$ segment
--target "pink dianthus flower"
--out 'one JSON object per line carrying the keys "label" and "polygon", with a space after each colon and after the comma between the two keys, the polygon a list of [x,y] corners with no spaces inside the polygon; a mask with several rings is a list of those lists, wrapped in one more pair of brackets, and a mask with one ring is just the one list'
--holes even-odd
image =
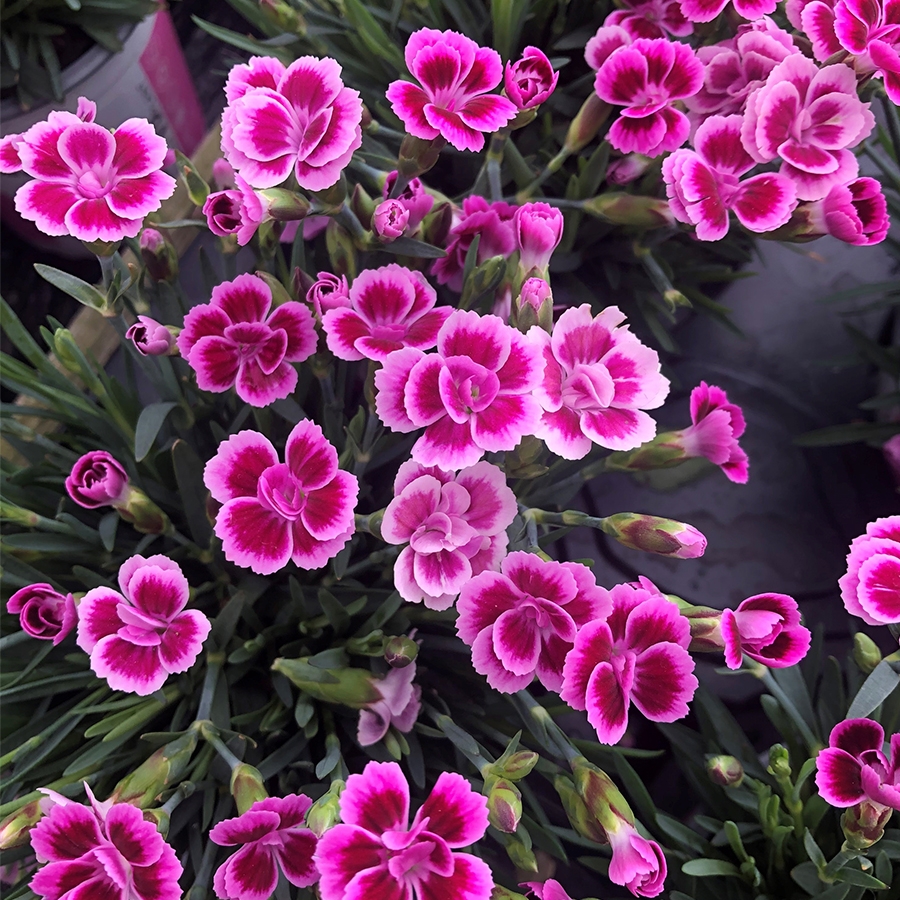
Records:
{"label": "pink dianthus flower", "polygon": [[546,272],[552,254],[561,240],[564,224],[562,212],[546,203],[540,202],[529,202],[517,208],[513,218],[513,227],[520,256],[519,266],[521,271],[526,274],[536,269],[540,272]]}
{"label": "pink dianthus flower", "polygon": [[19,615],[21,628],[31,637],[43,640],[52,640],[54,645],[59,644],[75,627],[78,619],[74,599],[71,593],[65,594],[60,593],[47,583],[36,583],[22,588],[13,593],[7,603],[7,613]]}
{"label": "pink dianthus flower", "polygon": [[323,900],[435,900],[438,896],[460,900],[489,900],[494,884],[490,868],[473,854],[454,852],[483,838],[488,824],[487,803],[459,773],[442,772],[430,794],[409,826],[410,789],[399,765],[393,762],[368,762],[362,774],[351,774],[340,798],[341,821],[320,838],[314,859],[321,874],[318,889]]}
{"label": "pink dianthus flower", "polygon": [[741,143],[742,116],[709,116],[698,129],[694,139],[695,150],[679,149],[663,161],[663,176],[673,214],[677,220],[695,226],[697,238],[706,241],[721,240],[729,230],[729,211],[733,211],[741,223],[750,230],[758,233],[772,231],[788,222],[797,204],[796,187],[790,178],[777,173],[764,173],[739,181],[741,177],[756,165]]}
{"label": "pink dianthus flower", "polygon": [[306,300],[312,307],[318,320],[321,320],[325,313],[331,310],[350,306],[348,282],[346,276],[337,276],[329,272],[319,272],[316,280],[308,290],[306,294]]}
{"label": "pink dianthus flower", "polygon": [[867,624],[874,625],[894,624],[900,622],[900,516],[892,516],[878,519],[868,524],[865,534],[854,539],[847,557],[847,572],[838,580],[845,607],[850,614],[861,617]]}
{"label": "pink dianthus flower", "polygon": [[447,255],[435,261],[431,270],[440,284],[446,284],[455,291],[461,290],[466,255],[476,235],[479,236],[476,266],[495,256],[509,257],[517,247],[513,221],[516,207],[501,201],[490,203],[481,196],[474,195],[464,199],[458,218],[450,232],[446,250]]}
{"label": "pink dianthus flower", "polygon": [[178,882],[183,870],[173,850],[166,842],[153,823],[144,820],[141,810],[128,803],[97,802],[86,784],[90,806],[70,802],[52,804],[48,812],[31,831],[30,838],[39,862],[44,863],[28,885],[43,900],[133,900],[179,900],[181,892]]}
{"label": "pink dianthus flower", "polygon": [[493,49],[479,46],[475,41],[457,32],[423,28],[411,34],[405,49],[406,66],[422,86],[402,80],[393,81],[385,93],[394,111],[404,123],[409,134],[424,140],[432,140],[441,136],[459,150],[480,151],[484,145],[484,133],[496,132],[514,117],[517,111],[516,106],[505,97],[488,93],[499,84],[504,74],[499,54]]}
{"label": "pink dianthus flower", "polygon": [[515,62],[510,61],[506,63],[504,82],[506,94],[519,110],[535,109],[547,100],[555,89],[560,74],[554,71],[548,57],[538,48],[530,45],[524,49],[522,57]]}
{"label": "pink dianthus flower", "polygon": [[396,264],[390,264],[381,268],[364,270],[354,280],[349,290],[349,304],[324,313],[322,320],[329,348],[339,359],[356,360],[366,358],[383,362],[393,352],[408,346],[427,351],[435,346],[439,330],[454,309],[446,306],[436,307],[437,294],[422,274]]}
{"label": "pink dianthus flower", "polygon": [[868,59],[884,79],[884,87],[889,99],[900,106],[900,0],[838,0],[834,7],[834,32],[841,46],[858,57]]}
{"label": "pink dianthus flower", "polygon": [[664,38],[670,35],[681,37],[693,34],[693,25],[683,14],[680,0],[624,0],[623,8],[614,10],[605,19],[604,26],[619,26],[625,29],[633,39],[644,38]]}
{"label": "pink dianthus flower", "polygon": [[648,719],[659,722],[672,722],[687,715],[689,703],[699,684],[693,673],[694,663],[687,649],[690,642],[690,624],[674,604],[642,588],[622,583],[609,591],[613,609],[607,620],[592,621],[580,629],[565,662],[560,697],[574,709],[584,710],[601,743],[616,744],[627,729],[629,705],[633,702]]}
{"label": "pink dianthus flower", "polygon": [[254,57],[246,64],[231,69],[225,89],[228,105],[223,112],[221,147],[226,158],[252,188],[269,188],[281,184],[292,174],[301,188],[312,191],[324,190],[335,184],[361,142],[362,103],[358,92],[346,87],[341,79],[341,66],[333,59],[304,56],[285,66],[274,58]]}
{"label": "pink dianthus flower", "polygon": [[380,741],[391,727],[402,733],[411,732],[421,710],[421,686],[414,684],[417,668],[416,662],[413,661],[401,668],[391,668],[383,678],[375,683],[374,687],[380,693],[381,697],[360,710],[357,734],[357,738],[361,746],[371,746]]}
{"label": "pink dianthus flower", "polygon": [[302,362],[315,352],[317,340],[312,316],[307,306],[295,301],[286,302],[270,312],[273,303],[271,289],[260,277],[250,274],[244,274],[213,288],[211,302],[191,308],[184,320],[184,327],[177,340],[179,350],[196,374],[198,387],[218,393],[234,386],[238,397],[253,406],[263,407],[290,394],[297,384],[297,371],[290,363]]}
{"label": "pink dianthus flower", "polygon": [[875,121],[868,104],[858,100],[855,72],[846,65],[838,64],[819,68],[816,63],[801,54],[791,54],[771,71],[764,85],[748,97],[741,135],[744,147],[753,159],[761,163],[782,158],[781,172],[796,183],[798,198],[805,200],[822,199],[835,184],[845,184],[858,175],[858,161],[850,149],[860,143],[874,128]]}
{"label": "pink dianthus flower", "polygon": [[[729,0],[681,0],[681,8],[684,15],[690,22],[710,22],[717,17],[728,4]],[[733,6],[736,13],[747,20],[753,21],[763,16],[772,14],[777,6],[777,0],[733,0]]]}
{"label": "pink dianthus flower", "polygon": [[129,478],[125,469],[108,451],[94,450],[81,456],[75,463],[65,482],[66,491],[73,501],[85,508],[92,509],[124,503],[129,493]]}
{"label": "pink dianthus flower", "polygon": [[613,450],[630,450],[653,438],[656,432],[656,423],[644,410],[661,406],[669,390],[669,382],[660,372],[660,361],[656,351],[644,345],[623,324],[626,316],[616,307],[609,307],[593,317],[589,303],[565,311],[555,325],[551,336],[536,326],[529,331],[528,338],[541,352],[544,365],[543,378],[534,395],[544,410],[535,434],[544,440],[550,450],[565,459],[579,459],[587,455],[593,443]]}
{"label": "pink dianthus flower", "polygon": [[86,593],[78,607],[78,646],[90,655],[91,669],[101,678],[105,678],[111,688],[146,696],[162,687],[169,675],[184,672],[193,664],[211,628],[208,618],[199,610],[184,610],[191,595],[188,582],[177,563],[162,555],[146,558],[135,554],[119,567],[118,580],[121,593],[105,587],[94,588]]}
{"label": "pink dianthus flower", "polygon": [[704,457],[720,467],[731,481],[742,484],[747,483],[749,464],[747,454],[740,446],[738,441],[747,427],[740,405],[729,402],[725,392],[719,387],[702,382],[691,392],[690,407],[692,425],[678,432],[679,442],[684,449],[686,458]]}
{"label": "pink dianthus flower", "polygon": [[64,112],[52,112],[47,120],[33,125],[12,146],[19,158],[22,170],[33,179],[18,189],[15,199],[16,209],[24,218],[34,222],[41,231],[51,236],[70,235],[87,242],[114,242],[137,235],[147,214],[156,210],[175,191],[176,181],[162,170],[167,150],[166,142],[144,118],[130,118],[112,132],[93,122],[95,108],[79,104],[80,115]]}
{"label": "pink dianthus flower", "polygon": [[601,100],[624,108],[609,130],[608,139],[613,147],[623,153],[637,152],[651,157],[677,149],[688,137],[690,125],[686,115],[672,105],[672,101],[685,99],[698,92],[703,82],[703,65],[688,45],[663,38],[652,39],[640,38],[627,46],[623,46],[611,53],[597,71],[594,88]]}
{"label": "pink dianthus flower", "polygon": [[286,463],[281,463],[271,442],[260,433],[248,430],[239,432],[220,444],[216,456],[205,465],[204,482],[213,499],[223,504],[216,517],[215,532],[222,541],[224,554],[229,561],[264,575],[279,571],[291,560],[303,569],[318,569],[340,551],[353,533],[358,484],[355,476],[338,468],[337,451],[325,438],[320,427],[309,420],[303,420],[295,426],[288,437],[285,449]]}
{"label": "pink dianthus flower", "polygon": [[475,311],[456,310],[447,319],[438,333],[437,352],[428,354],[412,347],[392,352],[375,376],[377,413],[383,422],[394,431],[411,432],[419,428],[426,429],[411,450],[412,459],[424,465],[435,465],[447,470],[474,465],[486,451],[512,450],[525,435],[535,433],[541,410],[533,394],[541,379],[540,352],[521,334],[494,315],[481,316]]}
{"label": "pink dianthus flower", "polygon": [[788,595],[773,593],[755,595],[741,602],[735,610],[727,609],[722,611],[721,626],[726,664],[731,669],[740,669],[744,654],[770,668],[786,668],[799,663],[807,654],[811,641],[811,632],[800,624],[801,618],[796,601]]}
{"label": "pink dianthus flower", "polygon": [[457,630],[461,639],[472,648],[472,660],[475,670],[486,677],[491,687],[508,694],[525,688],[536,676],[547,689],[559,691],[563,683],[563,668],[567,653],[572,649],[578,630],[589,622],[606,617],[612,612],[612,602],[608,592],[598,587],[590,569],[578,563],[546,561],[531,553],[516,550],[502,559],[500,572],[484,572],[463,585],[458,604]]}
{"label": "pink dianthus flower", "polygon": [[312,802],[305,794],[291,794],[282,798],[274,797],[258,800],[242,815],[219,822],[209,833],[209,839],[220,846],[240,846],[216,871],[213,880],[213,889],[220,900],[267,900],[275,890],[281,872],[290,884],[299,887],[308,887],[318,879],[318,871],[313,861],[317,838],[304,821]]}
{"label": "pink dianthus flower", "polygon": [[652,898],[662,893],[667,872],[667,864],[661,848],[657,842],[645,838],[637,831],[636,827],[621,816],[617,816],[617,827],[606,829],[612,852],[608,876],[613,883],[623,885],[636,897]]}
{"label": "pink dianthus flower", "polygon": [[506,483],[505,474],[497,467],[483,460],[455,474],[409,461],[401,465],[394,484],[394,498],[386,508],[381,527],[382,538],[390,544],[406,544],[394,566],[395,587],[407,602],[423,602],[428,608],[441,610],[449,607],[463,586],[474,576],[486,570],[495,571],[506,551],[507,543],[506,529],[515,518],[517,507],[515,496]]}
{"label": "pink dianthus flower", "polygon": [[844,808],[866,801],[900,812],[900,733],[892,734],[890,740],[890,757],[884,753],[885,734],[881,724],[869,719],[858,718],[842,721],[831,731],[828,747],[820,751],[816,759],[816,784],[821,795],[832,806]]}
{"label": "pink dianthus flower", "polygon": [[[427,191],[419,178],[412,178],[396,199],[404,206],[408,213],[407,229],[410,233],[416,230],[424,218],[431,210],[434,204],[434,199]],[[390,196],[399,173],[395,170],[387,174],[381,196],[386,201]]]}
{"label": "pink dianthus flower", "polygon": [[887,236],[890,226],[886,197],[878,180],[868,177],[862,177],[846,184],[834,185],[824,199],[809,203],[807,214],[814,231],[823,234],[828,234],[840,240],[855,246],[869,246],[882,242]]}

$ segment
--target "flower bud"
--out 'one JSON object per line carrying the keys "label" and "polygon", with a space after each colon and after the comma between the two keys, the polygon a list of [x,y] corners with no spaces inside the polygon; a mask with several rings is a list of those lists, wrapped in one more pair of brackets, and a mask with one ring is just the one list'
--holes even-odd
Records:
{"label": "flower bud", "polygon": [[607,169],[606,178],[610,184],[623,185],[633,182],[644,174],[652,163],[652,159],[637,153],[631,153],[610,163]]}
{"label": "flower bud", "polygon": [[462,290],[460,304],[460,308],[467,309],[480,298],[496,290],[506,275],[507,269],[507,259],[502,256],[494,256],[485,260],[472,271]]}
{"label": "flower bud", "polygon": [[549,333],[552,329],[553,307],[553,295],[549,284],[543,278],[533,277],[526,279],[523,283],[516,304],[516,323],[519,330],[526,334],[531,326],[536,324]]}
{"label": "flower bud", "polygon": [[302,16],[288,3],[283,0],[259,0],[259,9],[270,22],[285,33],[301,36],[306,35],[306,23]]}
{"label": "flower bud", "polygon": [[599,130],[611,113],[613,108],[592,91],[570,124],[563,148],[571,154],[577,153],[585,147],[597,134]]}
{"label": "flower bud", "polygon": [[495,884],[491,894],[489,900],[527,900],[524,895],[514,892],[500,885]]}
{"label": "flower bud", "polygon": [[879,648],[871,638],[861,632],[854,634],[853,647],[853,658],[857,665],[864,674],[868,675],[875,669],[882,659],[882,654]]}
{"label": "flower bud", "polygon": [[615,192],[609,192],[585,201],[582,208],[588,213],[608,223],[620,225],[629,225],[647,229],[665,227],[675,223],[668,201],[659,198]]}
{"label": "flower bud", "polygon": [[144,356],[178,355],[176,340],[178,328],[164,326],[148,316],[139,315],[137,320],[126,332],[125,337],[133,342],[136,350]]}
{"label": "flower bud", "polygon": [[178,256],[172,244],[158,231],[152,228],[144,228],[140,235],[139,244],[142,258],[150,276],[154,281],[160,281],[173,282],[178,276]]}
{"label": "flower bud", "polygon": [[384,645],[384,658],[389,665],[394,668],[404,668],[415,660],[419,651],[419,645],[413,640],[406,636],[392,636]]}
{"label": "flower bud", "polygon": [[350,306],[348,282],[346,276],[338,276],[328,272],[319,272],[316,280],[306,293],[306,300],[313,308],[317,317],[321,320],[324,313],[332,309]]}
{"label": "flower bud", "polygon": [[706,768],[707,774],[712,782],[723,787],[739,787],[744,779],[744,770],[739,760],[732,756],[722,755],[707,758]]}
{"label": "flower bud", "polygon": [[711,608],[686,605],[680,607],[682,615],[690,621],[691,637],[690,652],[714,652],[723,650],[725,645],[721,629],[722,612]]}
{"label": "flower bud", "polygon": [[520,111],[535,109],[547,100],[553,92],[557,84],[559,73],[554,71],[548,58],[541,50],[533,46],[527,46],[524,51],[522,57],[514,63],[508,61],[505,69],[504,86],[506,95]]}
{"label": "flower bud", "polygon": [[880,243],[886,237],[890,224],[887,209],[887,202],[878,180],[868,177],[863,177],[846,184],[834,185],[824,199],[812,202],[809,206],[808,214],[811,230],[816,234],[828,234],[851,245],[866,246]]}
{"label": "flower bud", "polygon": [[153,804],[167,788],[180,781],[190,762],[198,743],[198,729],[191,728],[181,736],[160,748],[135,770],[119,781],[109,798],[115,802],[126,802],[143,809]]}
{"label": "flower bud", "polygon": [[349,204],[350,208],[365,229],[373,229],[373,224],[372,219],[373,215],[376,210],[376,205],[373,199],[360,184],[356,184],[352,193]]}
{"label": "flower bud", "polygon": [[272,294],[273,300],[273,308],[277,308],[285,303],[292,301],[293,299],[281,281],[274,275],[264,270],[260,269],[254,273],[257,277],[263,280],[269,288]]}
{"label": "flower bud", "polygon": [[584,802],[579,796],[572,781],[564,776],[555,776],[554,787],[559,796],[568,819],[574,830],[583,837],[600,844],[608,843],[606,833],[587,808]]}
{"label": "flower bud", "polygon": [[28,844],[30,839],[30,830],[44,816],[44,810],[41,809],[40,800],[35,800],[26,804],[16,811],[12,813],[0,823],[0,849],[5,851]]}
{"label": "flower bud", "polygon": [[405,178],[411,179],[425,173],[434,166],[446,141],[443,137],[427,140],[407,134],[400,146],[398,162],[398,172]]}
{"label": "flower bud", "polygon": [[243,205],[243,196],[241,191],[235,188],[231,188],[209,194],[202,208],[202,213],[206,216],[208,229],[214,234],[221,237],[237,233],[241,227],[242,223],[241,213]]}
{"label": "flower bud", "polygon": [[522,815],[522,798],[519,789],[509,780],[502,778],[489,780],[490,786],[487,795],[488,815],[489,823],[500,831],[509,834],[515,833]]}
{"label": "flower bud", "polygon": [[329,703],[342,704],[355,709],[361,709],[384,698],[377,686],[379,680],[370,671],[359,668],[327,669],[310,665],[307,658],[290,659],[278,658],[272,665],[272,670],[283,674],[296,686],[315,699]]}
{"label": "flower bud", "polygon": [[310,201],[302,195],[295,192],[281,188],[269,188],[252,192],[260,202],[262,209],[261,221],[266,221],[270,219],[281,222],[302,220],[309,214],[311,207]]}
{"label": "flower bud", "polygon": [[223,157],[219,157],[214,162],[212,166],[212,178],[215,185],[219,190],[224,190],[236,187],[235,175],[235,171],[231,164]]}
{"label": "flower bud", "polygon": [[71,499],[82,507],[90,509],[119,504],[125,501],[129,491],[128,475],[123,466],[106,451],[94,450],[83,455],[77,460],[65,482],[65,487]]}
{"label": "flower bud", "polygon": [[540,758],[539,754],[533,751],[523,750],[512,753],[508,758],[505,753],[492,767],[495,772],[513,781],[517,781],[527,776],[534,768]]}
{"label": "flower bud", "polygon": [[405,206],[397,199],[387,199],[376,206],[372,217],[372,226],[373,230],[383,242],[388,243],[402,236],[409,222],[409,213]]}
{"label": "flower bud", "polygon": [[[412,178],[396,199],[402,203],[408,212],[409,216],[407,226],[408,232],[414,232],[425,217],[431,210],[435,200],[425,189],[421,181],[417,178]],[[395,170],[387,174],[383,187],[383,199],[387,200],[390,196],[399,173]]]}
{"label": "flower bud", "polygon": [[331,266],[337,275],[344,276],[357,270],[356,249],[350,234],[335,219],[329,219],[325,232],[326,240],[326,246]]}
{"label": "flower bud", "polygon": [[341,780],[336,780],[331,783],[328,791],[313,804],[307,814],[306,823],[316,836],[320,837],[335,824],[340,820],[340,809],[339,798],[345,786],[345,782]]}
{"label": "flower bud", "polygon": [[256,768],[245,763],[240,763],[233,768],[231,775],[230,791],[235,800],[239,815],[243,815],[254,803],[268,797],[261,774]]}
{"label": "flower bud", "polygon": [[164,838],[167,835],[170,823],[170,813],[165,809],[159,808],[148,809],[143,811],[143,817],[144,821],[150,822]]}
{"label": "flower bud", "polygon": [[775,744],[770,748],[769,755],[769,763],[766,770],[778,780],[790,779],[792,773],[788,751],[783,745]]}
{"label": "flower bud", "polygon": [[167,532],[171,527],[171,523],[166,514],[141,490],[129,485],[126,497],[122,501],[112,504],[123,520],[130,523],[137,531],[147,534],[161,534]]}
{"label": "flower bud", "polygon": [[526,274],[536,271],[542,274],[546,273],[552,254],[560,242],[564,225],[564,219],[561,211],[542,202],[531,202],[518,207],[513,218],[513,229],[520,255],[519,264],[520,273]]}
{"label": "flower bud", "polygon": [[844,810],[841,819],[841,827],[846,840],[846,844],[849,849],[860,851],[867,849],[882,839],[885,827],[891,817],[892,809],[869,800],[863,800],[862,802]]}
{"label": "flower bud", "polygon": [[527,847],[519,840],[515,838],[509,838],[505,844],[505,849],[510,860],[517,869],[529,872],[538,872],[538,863],[533,851]]}
{"label": "flower bud", "polygon": [[586,809],[606,832],[617,829],[620,819],[631,825],[634,825],[634,816],[625,798],[605,772],[581,756],[571,762],[576,792],[585,805]]}
{"label": "flower bud", "polygon": [[605,518],[602,525],[603,531],[627,547],[672,558],[691,559],[702,556],[707,546],[707,541],[703,534],[689,524],[654,516],[631,513],[620,513]]}
{"label": "flower bud", "polygon": [[7,612],[19,615],[21,628],[32,637],[43,640],[52,640],[54,645],[59,644],[73,629],[77,623],[77,613],[74,599],[71,593],[64,595],[56,591],[49,583],[38,583],[21,588],[12,595],[7,604]]}

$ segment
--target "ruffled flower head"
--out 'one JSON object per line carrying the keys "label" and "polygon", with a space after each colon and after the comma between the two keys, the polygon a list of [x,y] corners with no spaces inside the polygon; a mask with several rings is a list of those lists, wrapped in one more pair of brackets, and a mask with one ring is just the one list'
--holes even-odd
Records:
{"label": "ruffled flower head", "polygon": [[183,870],[173,850],[166,842],[153,823],[144,820],[141,810],[128,803],[97,802],[86,784],[90,806],[69,801],[50,804],[47,813],[30,832],[30,840],[41,867],[30,882],[30,889],[44,900],[179,900],[182,892],[178,882]]}
{"label": "ruffled flower head", "polygon": [[225,89],[228,105],[223,112],[221,145],[225,157],[251,187],[261,189],[277,186],[293,174],[301,188],[311,191],[325,190],[335,184],[354,153],[361,145],[362,104],[358,92],[344,86],[341,76],[341,66],[333,59],[304,56],[286,67],[275,58],[255,57],[231,70]]}
{"label": "ruffled flower head", "polygon": [[716,386],[701,382],[691,393],[690,406],[692,425],[680,432],[680,441],[687,457],[704,457],[720,467],[727,477],[735,483],[744,484],[748,481],[749,465],[747,454],[740,446],[738,440],[747,428],[741,407],[729,401],[725,391]]}
{"label": "ruffled flower head", "polygon": [[801,618],[796,601],[786,594],[759,594],[742,601],[735,610],[727,609],[722,612],[721,627],[726,663],[731,670],[740,668],[743,654],[771,668],[783,668],[796,665],[807,655],[811,641],[811,632],[799,623]]}
{"label": "ruffled flower head", "polygon": [[318,569],[343,548],[354,531],[354,512],[359,486],[355,476],[338,468],[337,451],[325,438],[320,427],[309,420],[303,420],[295,426],[288,437],[285,450],[286,463],[281,463],[271,442],[260,433],[248,430],[239,432],[220,444],[216,456],[208,462],[204,471],[204,483],[214,499],[223,505],[216,517],[215,532],[222,541],[226,558],[237,565],[251,568],[257,574],[270,574],[280,570],[291,560],[302,569]]}
{"label": "ruffled flower head", "polygon": [[112,133],[94,122],[94,109],[84,108],[81,116],[65,112],[52,112],[47,121],[37,123],[25,132],[13,147],[20,160],[22,170],[33,179],[18,189],[15,199],[16,210],[26,219],[34,222],[41,231],[51,236],[70,235],[87,242],[115,242],[138,235],[146,214],[159,209],[163,200],[171,196],[176,186],[175,179],[162,171],[167,151],[166,142],[144,118],[130,118]]}
{"label": "ruffled flower head", "polygon": [[694,662],[687,650],[690,640],[690,624],[673,603],[645,589],[622,583],[609,592],[614,609],[608,619],[588,623],[579,632],[565,662],[560,697],[574,709],[587,710],[588,721],[596,730],[600,743],[616,744],[627,730],[629,705],[633,703],[651,721],[672,722],[685,716],[699,682],[693,674]]}
{"label": "ruffled flower head", "polygon": [[496,132],[515,116],[518,108],[507,98],[488,93],[499,84],[504,74],[499,54],[491,48],[480,47],[475,41],[456,32],[423,28],[411,34],[405,49],[406,66],[421,86],[402,80],[392,82],[386,93],[394,111],[404,123],[409,134],[424,140],[432,140],[441,136],[459,150],[481,151],[484,146],[484,134]]}
{"label": "ruffled flower head", "polygon": [[847,559],[847,571],[839,580],[842,598],[846,609],[852,615],[858,616],[869,625],[886,625],[900,622],[900,516],[891,516],[875,520],[866,526],[866,534],[853,539]]}
{"label": "ruffled flower head", "polygon": [[196,659],[211,628],[209,619],[199,610],[185,610],[190,594],[188,582],[177,563],[162,555],[147,557],[135,555],[122,564],[117,575],[121,593],[105,587],[94,588],[86,593],[78,607],[78,646],[90,655],[91,669],[114,689],[146,696],[161,688],[170,675],[187,671]]}
{"label": "ruffled flower head", "polygon": [[210,832],[209,839],[215,844],[240,847],[215,872],[213,885],[216,895],[223,900],[267,900],[275,890],[281,872],[291,885],[307,888],[319,878],[313,858],[317,843],[316,835],[305,825],[305,816],[313,802],[305,794],[293,794],[280,798],[275,797],[258,800],[240,816],[219,822]]}
{"label": "ruffled flower head", "polygon": [[536,326],[529,331],[528,338],[541,352],[544,365],[543,379],[535,394],[544,411],[535,434],[544,440],[550,450],[566,459],[583,459],[594,443],[613,450],[630,450],[653,438],[656,432],[656,423],[644,410],[661,406],[669,390],[669,382],[660,372],[660,362],[657,352],[641,343],[623,324],[626,316],[616,307],[609,307],[594,317],[588,303],[565,311],[553,328],[552,336]]}
{"label": "ruffled flower head", "polygon": [[198,387],[218,393],[234,386],[238,397],[253,406],[262,407],[290,395],[297,384],[297,372],[291,363],[302,362],[315,352],[317,340],[312,315],[305,305],[295,301],[286,302],[272,311],[272,291],[262,279],[251,273],[215,286],[210,303],[194,307],[188,313],[177,341],[180,352],[197,374]]}
{"label": "ruffled flower head", "polygon": [[633,39],[644,38],[665,38],[669,35],[683,37],[693,33],[693,24],[685,18],[681,8],[680,0],[624,0],[623,8],[615,10],[608,15],[604,22],[604,26],[619,26],[625,29]]}
{"label": "ruffled flower head", "polygon": [[381,697],[360,710],[357,734],[357,738],[361,746],[371,746],[381,740],[392,726],[402,734],[411,731],[421,710],[421,687],[413,683],[417,672],[417,664],[413,661],[401,668],[391,668],[387,673],[375,686]]}
{"label": "ruffled flower head", "polygon": [[598,587],[595,578],[587,567],[577,563],[546,561],[531,553],[516,551],[503,558],[500,572],[484,572],[463,585],[458,605],[457,629],[461,639],[472,648],[472,659],[475,670],[486,677],[491,687],[510,694],[527,686],[536,675],[547,689],[558,691],[563,684],[563,666],[579,628],[594,620],[607,617],[613,609],[608,592]]}
{"label": "ruffled flower head", "polygon": [[408,543],[401,552],[394,566],[394,583],[400,595],[409,602],[422,602],[431,609],[447,609],[466,583],[485,570],[496,570],[507,548],[506,528],[512,523],[517,511],[515,496],[507,485],[504,472],[492,464],[482,461],[455,474],[409,461],[401,465],[394,486],[395,496],[385,511],[381,529],[384,540],[392,544]]}
{"label": "ruffled flower head", "polygon": [[537,47],[527,46],[521,58],[515,62],[509,61],[506,65],[504,81],[506,94],[519,110],[535,109],[547,100],[555,89],[560,74],[554,71],[548,57]]}
{"label": "ruffled flower head", "polygon": [[[717,17],[728,4],[730,0],[681,0],[681,8],[684,15],[689,21],[701,23],[710,22]],[[740,16],[748,20],[752,21],[773,13],[777,6],[777,0],[733,0],[734,11]]]}
{"label": "ruffled flower head", "polygon": [[435,346],[439,330],[453,310],[445,306],[435,308],[437,294],[421,274],[396,264],[391,264],[381,268],[364,270],[354,280],[349,291],[349,305],[331,310],[323,314],[323,325],[329,349],[339,358],[347,360],[371,359],[383,362],[393,352],[408,346],[427,351]]}
{"label": "ruffled flower head", "polygon": [[412,348],[392,352],[375,376],[377,413],[383,422],[394,431],[411,432],[421,427],[426,429],[411,450],[412,459],[426,466],[435,465],[448,470],[474,465],[486,451],[513,450],[523,436],[534,433],[541,409],[532,395],[540,380],[540,358],[536,349],[521,334],[494,315],[481,316],[473,311],[454,311],[440,329],[436,353],[427,354]]}
{"label": "ruffled flower head", "polygon": [[322,876],[318,887],[322,900],[363,900],[369,898],[426,900],[444,896],[456,900],[489,900],[494,884],[489,866],[469,853],[454,852],[483,838],[488,824],[486,799],[475,792],[460,774],[443,772],[425,802],[409,825],[410,789],[399,765],[393,762],[369,762],[362,773],[350,775],[340,798],[341,823],[331,828],[320,839],[314,859]]}
{"label": "ruffled flower head", "polygon": [[77,611],[72,594],[62,594],[47,583],[36,583],[22,588],[12,594],[7,603],[7,613],[19,615],[21,629],[34,638],[44,640],[52,640],[54,645],[58,644],[75,628],[77,621]]}

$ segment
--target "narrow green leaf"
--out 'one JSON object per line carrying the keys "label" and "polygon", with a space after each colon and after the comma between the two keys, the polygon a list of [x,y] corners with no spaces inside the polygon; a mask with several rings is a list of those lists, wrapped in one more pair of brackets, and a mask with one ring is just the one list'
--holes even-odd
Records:
{"label": "narrow green leaf", "polygon": [[693,877],[708,877],[723,876],[740,877],[740,870],[732,863],[724,860],[708,859],[707,858],[690,860],[682,865],[682,872]]}
{"label": "narrow green leaf", "polygon": [[838,870],[835,876],[835,880],[850,885],[877,890],[884,890],[888,888],[888,885],[871,875],[849,866],[846,866]]}
{"label": "narrow green leaf", "polygon": [[446,251],[428,243],[410,238],[401,237],[378,248],[384,252],[406,256],[433,259],[441,258],[447,256]]}
{"label": "narrow green leaf", "polygon": [[201,547],[208,547],[212,534],[212,529],[206,514],[207,493],[203,480],[203,463],[190,445],[185,440],[176,440],[171,451],[174,470],[188,525],[193,540]]}
{"label": "narrow green leaf", "polygon": [[42,264],[37,263],[33,266],[40,276],[53,285],[82,304],[99,312],[103,311],[106,307],[107,301],[105,296],[98,289],[79,278],[56,268]]}
{"label": "narrow green leaf", "polygon": [[869,716],[897,687],[900,682],[900,677],[887,661],[882,660],[868,677],[856,695],[847,713],[847,719],[861,718]]}
{"label": "narrow green leaf", "polygon": [[142,461],[150,451],[163,424],[170,411],[179,405],[175,402],[157,402],[143,408],[136,424],[134,445],[135,459],[138,462]]}
{"label": "narrow green leaf", "polygon": [[616,771],[621,779],[630,798],[638,808],[643,818],[648,825],[655,824],[657,815],[656,808],[651,796],[640,777],[625,757],[617,754],[615,762]]}
{"label": "narrow green leaf", "polygon": [[112,552],[114,548],[117,530],[120,518],[117,512],[113,511],[103,516],[98,526],[98,530],[103,546],[108,552]]}
{"label": "narrow green leaf", "polygon": [[900,433],[900,423],[866,423],[858,422],[834,426],[830,426],[805,433],[793,439],[794,445],[806,447],[837,446],[866,441],[884,442],[894,435]]}

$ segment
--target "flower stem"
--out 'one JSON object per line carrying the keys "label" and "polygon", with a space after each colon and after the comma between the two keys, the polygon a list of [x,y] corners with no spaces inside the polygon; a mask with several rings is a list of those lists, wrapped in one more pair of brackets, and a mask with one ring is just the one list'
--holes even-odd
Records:
{"label": "flower stem", "polygon": [[534,193],[542,184],[562,167],[571,154],[571,151],[564,146],[547,164],[541,173],[530,184],[516,195],[516,203],[523,204],[528,201]]}

